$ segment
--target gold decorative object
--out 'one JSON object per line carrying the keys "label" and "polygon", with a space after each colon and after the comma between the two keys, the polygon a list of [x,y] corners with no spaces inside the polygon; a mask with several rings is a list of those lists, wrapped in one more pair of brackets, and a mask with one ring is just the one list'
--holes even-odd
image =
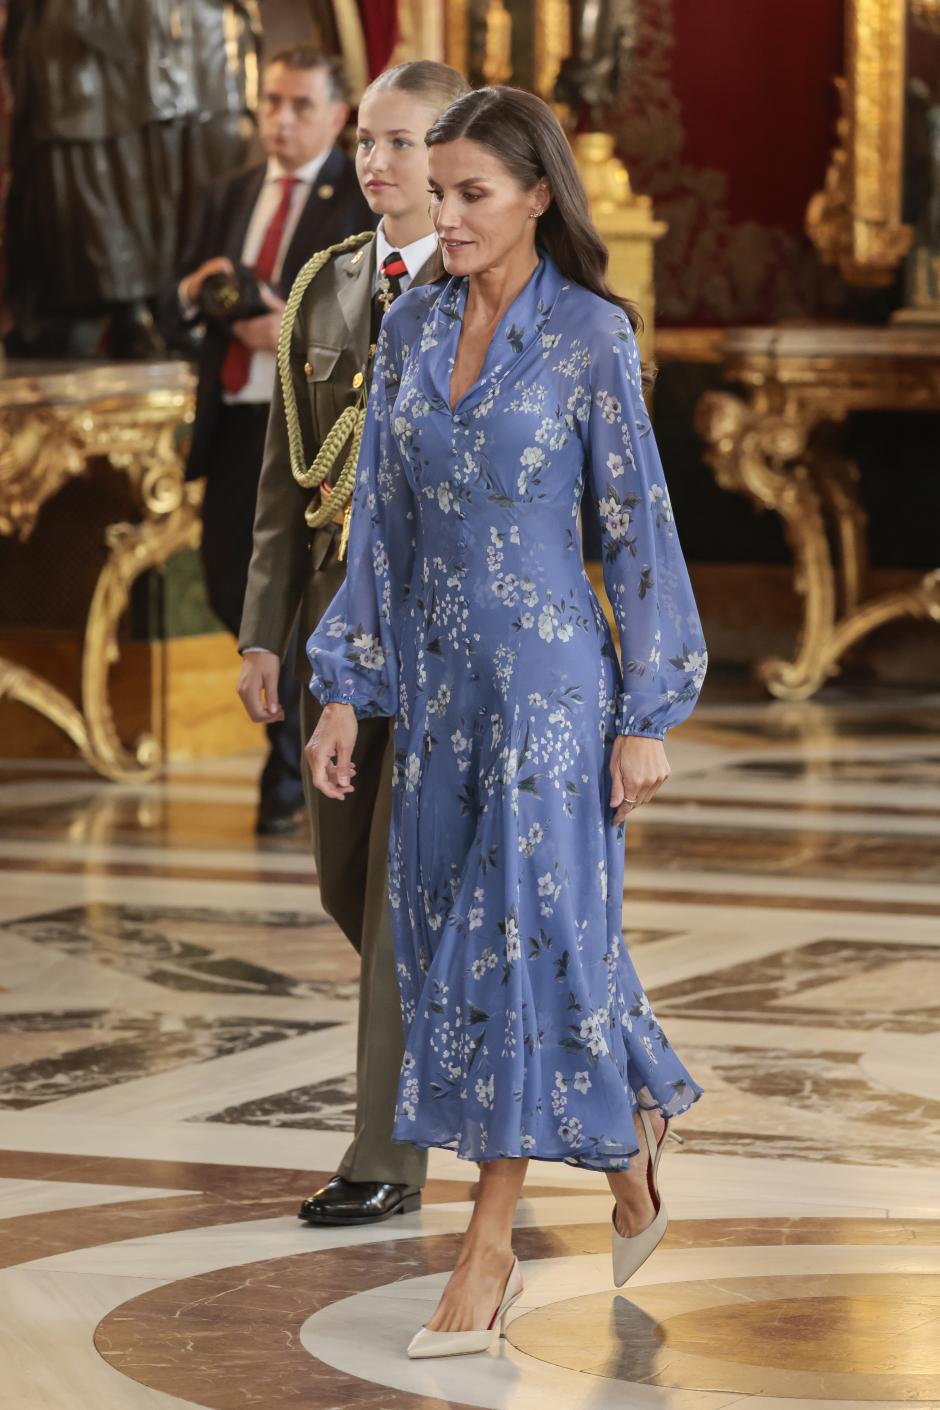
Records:
{"label": "gold decorative object", "polygon": [[[859,410],[940,410],[940,335],[924,328],[814,328],[733,330],[724,344],[724,375],[747,388],[746,393],[707,392],[698,403],[694,423],[706,446],[706,456],[722,488],[742,493],[780,516],[794,556],[794,587],[803,598],[803,624],[793,660],[769,659],[758,662],[757,673],[772,695],[789,700],[807,699],[839,669],[838,663],[852,646],[883,624],[901,617],[940,619],[940,568],[910,588],[866,599],[866,516],[858,496],[858,470],[813,433]],[[835,557],[830,547],[830,526],[838,549]]]}
{"label": "gold decorative object", "polygon": [[489,0],[485,20],[485,50],[483,64],[483,76],[488,84],[506,84],[512,75],[511,39],[512,35],[512,18],[507,10],[503,0]]}
{"label": "gold decorative object", "polygon": [[66,431],[60,417],[50,411],[37,408],[12,411],[3,418],[3,441],[0,445],[0,534],[26,540],[32,531],[42,503],[58,491],[65,482],[84,472],[85,460],[82,438],[74,423]]}
{"label": "gold decorative object", "polygon": [[645,320],[640,342],[644,356],[649,360],[653,351],[655,295],[653,262],[655,242],[665,233],[667,225],[654,217],[650,196],[633,194],[627,170],[615,153],[613,136],[602,132],[578,134],[572,138],[572,148],[589,199],[592,218],[609,251],[609,278],[615,291],[637,303]]}
{"label": "gold decorative object", "polygon": [[467,74],[469,62],[469,6],[466,0],[444,0],[444,62],[453,67],[463,74]]}
{"label": "gold decorative object", "polygon": [[567,0],[535,0],[533,24],[535,47],[535,92],[548,102],[552,102],[555,83],[563,60],[569,56],[571,49],[570,12]]}
{"label": "gold decorative object", "polygon": [[910,0],[911,15],[914,23],[920,28],[932,34],[940,35],[940,0]]}
{"label": "gold decorative object", "polygon": [[403,62],[422,59],[449,62],[445,56],[444,29],[445,21],[442,5],[428,4],[423,0],[398,0],[397,10],[399,38],[388,60],[388,68]]}
{"label": "gold decorative object", "polygon": [[647,196],[636,196],[632,191],[626,167],[615,154],[613,135],[601,132],[590,132],[577,135],[572,139],[572,146],[591,206],[592,215],[609,214],[629,204],[644,210],[650,210],[652,200]]}
{"label": "gold decorative object", "polygon": [[88,614],[82,657],[81,708],[32,670],[0,658],[0,698],[15,699],[46,717],[69,737],[95,771],[113,780],[140,781],[153,777],[161,764],[161,746],[152,735],[141,736],[130,750],[121,741],[109,702],[109,672],[119,656],[118,629],[134,581],[146,568],[162,567],[179,548],[199,545],[202,484],[186,483],[177,438],[182,423],[193,417],[194,379],[185,364],[128,364],[87,369],[51,364],[44,373],[17,376],[16,363],[8,365],[0,389],[0,533],[27,539],[42,507],[68,480],[86,471],[90,462],[102,457],[129,479],[144,513],[140,523],[115,523],[106,530],[108,557],[98,579]]}
{"label": "gold decorative object", "polygon": [[[329,8],[338,39],[347,81],[354,105],[357,105],[370,80],[370,73],[365,35],[363,14],[356,0],[334,0]],[[320,36],[318,41],[321,47],[329,47]],[[313,13],[315,7],[309,6],[309,12]]]}
{"label": "gold decorative object", "polygon": [[838,267],[843,277],[852,285],[879,286],[890,284],[911,243],[912,229],[901,222],[901,206],[906,0],[846,0],[845,19],[846,75],[839,83],[841,115],[837,130],[837,144],[830,161],[823,190],[811,199],[806,213],[806,229],[824,262]]}

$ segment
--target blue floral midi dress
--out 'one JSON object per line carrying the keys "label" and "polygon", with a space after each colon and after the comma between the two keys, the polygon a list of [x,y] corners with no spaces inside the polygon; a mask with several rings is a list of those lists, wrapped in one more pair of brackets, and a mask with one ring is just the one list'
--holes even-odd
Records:
{"label": "blue floral midi dress", "polygon": [[[612,824],[610,758],[616,734],[662,739],[696,704],[707,664],[702,633],[641,388],[639,353],[629,321],[620,308],[568,280],[545,253],[494,334],[478,380],[451,411],[449,388],[467,290],[465,277],[411,289],[396,300],[382,323],[354,491],[347,578],[307,643],[315,697],[352,704],[358,717],[394,716],[393,806],[389,843],[389,894],[405,1039],[392,1138],[477,1160],[526,1156],[599,1169],[623,1169],[638,1149],[633,1117],[637,1102],[675,1116],[702,1095],[656,1020],[622,939],[624,824]],[[621,642],[622,670],[608,624],[585,571],[577,517],[584,488],[595,500],[602,528],[604,580]]]}

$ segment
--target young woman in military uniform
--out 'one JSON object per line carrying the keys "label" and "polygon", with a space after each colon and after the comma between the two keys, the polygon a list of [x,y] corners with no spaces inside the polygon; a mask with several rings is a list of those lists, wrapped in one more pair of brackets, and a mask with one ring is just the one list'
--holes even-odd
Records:
{"label": "young woman in military uniform", "polygon": [[[367,88],[358,110],[356,165],[359,182],[380,226],[313,257],[301,273],[288,300],[281,337],[279,382],[272,404],[256,510],[253,551],[239,641],[243,662],[237,690],[251,719],[263,724],[280,717],[277,676],[297,612],[300,628],[295,670],[306,687],[310,672],[303,646],[343,581],[346,517],[378,328],[385,307],[404,287],[442,277],[443,269],[429,213],[425,133],[445,107],[469,88],[460,74],[443,64],[419,60],[386,71]],[[355,1137],[335,1176],[301,1205],[300,1217],[317,1224],[372,1222],[420,1206],[427,1154],[390,1138],[403,1045],[399,993],[394,967],[387,893],[386,858],[390,812],[392,744],[388,718],[361,721],[353,763],[357,788],[340,804],[305,784],[322,904],[361,955]],[[321,707],[306,688],[302,692],[302,728],[305,741],[316,727]]]}

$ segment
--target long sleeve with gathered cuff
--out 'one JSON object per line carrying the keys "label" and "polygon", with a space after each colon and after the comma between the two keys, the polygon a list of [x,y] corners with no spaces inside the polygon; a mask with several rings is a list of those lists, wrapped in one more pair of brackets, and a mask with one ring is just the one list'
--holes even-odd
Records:
{"label": "long sleeve with gathered cuff", "polygon": [[611,305],[607,331],[597,337],[590,372],[590,408],[580,407],[588,487],[596,505],[602,533],[602,564],[604,583],[620,639],[623,690],[617,697],[615,727],[618,734],[662,740],[667,731],[683,721],[696,705],[707,667],[707,653],[698,613],[673,516],[663,469],[642,390],[640,352],[628,318]]}

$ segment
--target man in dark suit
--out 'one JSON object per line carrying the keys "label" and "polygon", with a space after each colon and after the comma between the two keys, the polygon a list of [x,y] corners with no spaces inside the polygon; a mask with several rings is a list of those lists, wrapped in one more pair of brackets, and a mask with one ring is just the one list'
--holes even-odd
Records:
{"label": "man in dark suit", "polygon": [[[201,346],[195,420],[188,469],[190,479],[205,475],[202,556],[210,605],[231,632],[238,635],[252,546],[252,528],[268,415],[276,374],[276,347],[284,301],[297,272],[313,253],[360,231],[372,229],[377,221],[361,193],[352,161],[334,144],[348,117],[344,78],[338,60],[305,44],[277,54],[265,68],[258,131],[268,160],[209,185],[184,260],[177,294],[184,316],[198,318],[199,298],[207,277],[252,269],[268,312],[225,325],[210,320]],[[267,725],[270,749],[261,780],[258,832],[273,833],[293,830],[303,796],[300,756],[299,690],[289,667],[282,672],[279,697],[283,716]]]}

